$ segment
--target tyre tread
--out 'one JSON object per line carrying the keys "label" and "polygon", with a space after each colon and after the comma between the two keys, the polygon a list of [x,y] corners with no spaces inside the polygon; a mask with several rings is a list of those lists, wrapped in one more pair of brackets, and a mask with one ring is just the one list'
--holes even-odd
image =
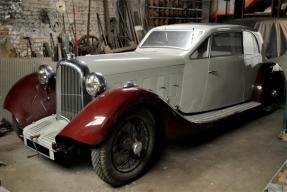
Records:
{"label": "tyre tread", "polygon": [[[102,145],[97,147],[98,148],[92,148],[91,151],[91,158],[93,167],[97,175],[105,182],[115,187],[117,187],[122,186],[131,182],[133,180],[127,181],[128,180],[122,181],[121,181],[112,177],[108,171],[108,169],[106,166],[106,161],[105,150],[101,147],[104,145],[105,141],[104,141]],[[155,125],[155,121],[151,112],[150,111],[145,109],[146,108],[138,107],[133,107],[126,111],[126,112],[123,116],[128,113],[135,110],[140,111],[140,113],[142,113],[148,115],[151,119],[154,125]]]}

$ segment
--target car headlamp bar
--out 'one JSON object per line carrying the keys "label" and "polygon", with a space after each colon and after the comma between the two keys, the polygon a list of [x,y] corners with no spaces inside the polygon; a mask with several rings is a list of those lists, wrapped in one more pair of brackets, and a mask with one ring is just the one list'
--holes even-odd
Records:
{"label": "car headlamp bar", "polygon": [[38,77],[39,81],[42,85],[46,85],[50,83],[55,75],[55,73],[52,67],[48,65],[41,65],[40,67],[39,65],[38,72]]}
{"label": "car headlamp bar", "polygon": [[106,81],[104,77],[101,73],[97,73],[93,72],[88,75],[86,79],[86,89],[89,94],[94,97],[102,93],[106,90]]}

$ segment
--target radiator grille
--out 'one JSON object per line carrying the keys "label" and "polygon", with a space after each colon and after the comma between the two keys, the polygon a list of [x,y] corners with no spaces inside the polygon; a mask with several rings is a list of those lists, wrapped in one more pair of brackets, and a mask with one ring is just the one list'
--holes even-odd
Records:
{"label": "radiator grille", "polygon": [[61,70],[57,70],[61,72],[61,83],[56,85],[60,86],[59,85],[61,86],[61,93],[57,95],[60,96],[61,102],[61,114],[59,115],[63,116],[68,119],[71,120],[80,112],[83,107],[82,101],[81,80],[80,74],[74,69],[70,67],[62,65],[61,66]]}

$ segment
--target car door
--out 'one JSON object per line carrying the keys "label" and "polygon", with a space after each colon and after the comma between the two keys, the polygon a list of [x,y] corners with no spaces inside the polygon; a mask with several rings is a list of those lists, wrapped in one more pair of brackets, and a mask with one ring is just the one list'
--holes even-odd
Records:
{"label": "car door", "polygon": [[210,59],[209,67],[207,73],[207,78],[202,104],[201,111],[211,110],[228,106],[243,102],[244,94],[244,64],[242,44],[242,32],[223,32],[219,33],[213,34],[211,38]]}
{"label": "car door", "polygon": [[179,108],[181,112],[187,113],[191,113],[200,112],[201,108],[202,100],[205,88],[208,67],[209,65],[209,52],[208,45],[210,41],[207,37],[196,49],[186,61],[184,68],[182,91]]}

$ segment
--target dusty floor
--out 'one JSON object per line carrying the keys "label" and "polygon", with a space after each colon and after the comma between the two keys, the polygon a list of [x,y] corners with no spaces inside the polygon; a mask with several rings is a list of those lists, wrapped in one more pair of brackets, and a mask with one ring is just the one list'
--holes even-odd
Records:
{"label": "dusty floor", "polygon": [[154,160],[153,165],[144,175],[134,182],[119,188],[114,188],[100,180],[94,172],[88,155],[83,157],[75,155],[66,156],[58,161],[53,161],[41,156],[28,159],[26,156],[33,153],[31,149],[26,148],[14,132],[6,134],[4,137],[0,138],[0,161],[5,162],[7,166],[0,166],[0,177],[2,180],[2,186],[11,191],[130,191],[238,191],[262,191],[267,184],[287,158],[287,145],[277,139],[282,127],[284,109],[279,109],[272,114],[264,117],[258,115],[256,110],[249,111],[235,116],[207,131],[185,138],[172,141],[165,141],[161,150],[156,154],[157,158]]}

